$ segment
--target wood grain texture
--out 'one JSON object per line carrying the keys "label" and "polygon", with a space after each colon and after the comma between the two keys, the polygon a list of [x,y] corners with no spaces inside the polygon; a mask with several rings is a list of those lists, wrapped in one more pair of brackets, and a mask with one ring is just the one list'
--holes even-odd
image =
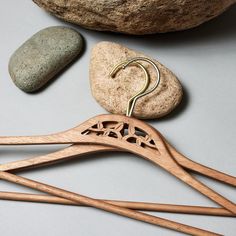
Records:
{"label": "wood grain texture", "polygon": [[[31,136],[25,137],[0,137],[0,144],[4,145],[21,144],[67,144],[75,143],[80,144],[103,144],[105,143],[110,146],[123,150],[134,153],[158,165],[187,184],[236,215],[236,205],[216,192],[197,180],[182,168],[171,155],[166,144],[161,135],[153,128],[140,120],[120,115],[101,115],[93,118],[72,129],[56,134],[32,137]],[[194,169],[194,163],[189,163],[192,165],[192,169]]]}
{"label": "wood grain texture", "polygon": [[[57,152],[42,156],[33,158],[27,160],[23,160],[4,164],[0,165],[0,171],[16,171],[16,170],[45,165],[52,164],[59,161],[68,160],[77,156],[82,156],[85,154],[101,151],[115,151],[116,149],[108,146],[96,145],[73,145]],[[214,211],[209,208],[205,208],[202,210],[201,207],[199,212],[197,208],[192,208],[192,205],[188,210],[186,207],[182,208],[169,208],[167,204],[160,204],[164,206],[161,209],[162,211],[175,212],[179,211],[179,213],[201,214],[214,215],[231,216],[235,215],[233,213],[229,213],[229,211],[216,208]],[[16,200],[23,195],[19,193],[14,193],[12,200]],[[150,210],[150,205],[146,204],[142,205],[142,210]],[[4,195],[4,193],[0,193],[0,199],[4,199],[9,197],[9,194]],[[34,196],[35,201],[42,199]],[[129,208],[133,208],[133,204],[130,202],[131,207],[127,206]],[[49,198],[45,197],[45,202],[47,202]],[[152,208],[158,211],[161,208]],[[25,196],[29,197],[28,195]],[[16,195],[19,194],[19,196]],[[163,208],[166,207],[166,211],[165,208]]]}
{"label": "wood grain texture", "polygon": [[[23,137],[21,140],[21,144],[59,143],[82,143],[101,144],[105,143],[111,146],[129,151],[141,156],[160,166],[184,182],[191,186],[217,203],[221,205],[235,214],[236,212],[236,205],[212,190],[191,176],[179,166],[171,156],[160,134],[154,129],[143,122],[133,118],[116,115],[101,115],[87,121],[76,127],[67,131],[56,134],[46,136],[28,137]],[[12,144],[12,142],[16,143],[17,136],[12,138],[1,138],[0,142],[3,144],[5,139],[5,144]],[[141,135],[137,135],[136,131],[141,132]]]}
{"label": "wood grain texture", "polygon": [[[127,201],[115,200],[109,200],[101,199],[101,200],[111,204],[131,209],[145,211],[165,212],[172,213],[192,214],[203,215],[220,216],[235,217],[236,215],[227,210],[223,208],[208,207],[200,206],[177,205],[171,204],[162,204],[158,203],[140,202]],[[46,203],[55,204],[70,205],[77,206],[86,206],[86,205],[66,199],[60,197],[50,196],[51,195],[34,194],[14,192],[0,192],[0,199],[3,200],[19,201],[30,202]]]}
{"label": "wood grain texture", "polygon": [[60,162],[70,160],[74,158],[83,157],[88,154],[103,152],[121,151],[119,149],[108,146],[101,145],[79,144],[75,144],[58,151],[44,155],[35,157],[28,159],[11,162],[2,164],[0,164],[0,171],[9,171],[14,172],[18,170],[33,168],[44,166],[46,166]]}
{"label": "wood grain texture", "polygon": [[157,225],[163,227],[191,235],[211,236],[220,235],[220,234],[215,233],[197,228],[186,225],[165,219],[158,217],[153,216],[143,213],[108,203],[104,201],[91,198],[78,194],[71,192],[55,187],[38,182],[31,180],[18,176],[5,172],[0,172],[0,179],[1,179],[28,187],[56,196],[62,197],[71,201],[80,203],[113,213],[124,216],[141,221],[151,224]]}
{"label": "wood grain texture", "polygon": [[[124,152],[126,151],[121,149],[109,146],[102,145],[86,144],[74,144],[59,151],[45,155],[23,160],[16,161],[3,164],[0,164],[0,171],[15,171],[17,170],[33,168],[41,166],[48,165],[63,161],[69,160],[75,157],[84,157],[85,155],[100,152],[116,151],[117,152]],[[177,163],[185,169],[193,171],[200,174],[222,182],[236,187],[236,178],[227,174],[205,166],[195,162],[191,160],[179,152],[165,140],[165,143],[170,153]]]}

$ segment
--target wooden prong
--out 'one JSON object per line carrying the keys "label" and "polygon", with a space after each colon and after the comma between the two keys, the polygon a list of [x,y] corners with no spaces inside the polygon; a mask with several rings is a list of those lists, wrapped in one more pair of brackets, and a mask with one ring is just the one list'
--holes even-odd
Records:
{"label": "wooden prong", "polygon": [[[205,215],[220,216],[235,217],[236,215],[223,208],[196,206],[181,205],[165,204],[142,202],[123,201],[117,200],[107,200],[101,199],[101,200],[111,204],[131,209],[138,210],[147,211],[164,212],[173,213],[192,214]],[[79,206],[86,206],[83,204],[79,203],[59,197],[47,195],[33,194],[26,193],[6,192],[0,192],[0,199],[3,200],[21,201],[28,202],[49,203],[54,204],[70,205]]]}
{"label": "wooden prong", "polygon": [[38,182],[25,178],[11,174],[7,172],[0,172],[0,179],[1,179],[28,187],[34,189],[56,196],[60,197],[79,203],[106,211],[141,221],[151,224],[156,225],[191,235],[212,236],[221,235],[216,233],[190,226],[179,223],[169,220],[147,214],[115,205],[113,205],[104,201],[91,198],[55,187]]}

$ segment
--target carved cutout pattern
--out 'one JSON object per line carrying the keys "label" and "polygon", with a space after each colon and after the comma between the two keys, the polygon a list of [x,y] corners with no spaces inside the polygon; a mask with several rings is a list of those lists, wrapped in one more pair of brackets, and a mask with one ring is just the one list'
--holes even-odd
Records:
{"label": "carved cutout pattern", "polygon": [[83,135],[92,135],[115,138],[121,140],[123,140],[129,143],[132,143],[144,148],[149,148],[154,149],[158,151],[158,150],[153,139],[143,130],[133,126],[133,125],[127,123],[121,122],[106,121],[102,122],[99,121],[98,123],[94,125],[82,132]]}

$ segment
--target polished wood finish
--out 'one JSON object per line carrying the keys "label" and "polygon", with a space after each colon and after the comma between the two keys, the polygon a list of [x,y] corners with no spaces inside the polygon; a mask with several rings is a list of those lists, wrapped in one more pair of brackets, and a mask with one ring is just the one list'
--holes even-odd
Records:
{"label": "polished wood finish", "polygon": [[4,180],[25,186],[56,196],[62,197],[71,201],[84,204],[85,205],[90,206],[106,211],[134,219],[145,222],[151,224],[160,226],[177,231],[188,234],[192,235],[207,236],[212,236],[221,235],[212,232],[193,227],[172,221],[158,217],[149,215],[145,213],[140,212],[128,209],[120,206],[114,205],[104,201],[91,198],[78,194],[71,192],[55,187],[38,182],[25,178],[11,174],[7,172],[0,172],[0,179]]}
{"label": "polished wood finish", "polygon": [[[101,200],[111,204],[135,210],[147,211],[164,212],[172,213],[193,214],[202,215],[221,216],[232,217],[236,215],[227,210],[223,208],[210,207],[198,206],[178,205],[170,204],[164,204],[144,202],[123,201],[119,200],[107,200],[101,199]],[[23,193],[13,192],[0,192],[0,199],[3,200],[19,201],[32,202],[44,203],[57,204],[65,205],[82,206],[86,206],[86,205],[62,198],[48,195],[36,194]]]}
{"label": "polished wood finish", "polygon": [[206,175],[235,186],[235,177],[230,176],[193,162],[179,153],[165,141],[161,134],[152,127],[141,121],[133,118],[117,115],[101,115],[91,119],[72,129],[52,135],[16,137],[0,137],[0,145],[19,145],[42,144],[75,144],[65,149],[42,157],[11,163],[0,165],[0,178],[51,194],[74,202],[94,207],[142,221],[194,235],[218,235],[216,234],[174,222],[135,211],[104,201],[94,199],[60,189],[54,187],[17,176],[3,171],[15,170],[32,166],[47,164],[70,158],[76,155],[100,151],[114,151],[118,150],[131,152],[158,165],[199,192],[203,194],[226,209],[234,215],[236,214],[236,206],[235,204],[211,189],[196,179],[183,169],[183,167]]}
{"label": "polished wood finish", "polygon": [[[92,144],[74,144],[59,151],[45,155],[32,158],[24,160],[21,160],[3,164],[0,164],[0,171],[13,171],[25,169],[34,168],[40,166],[48,165],[68,160],[75,157],[77,158],[82,156],[83,157],[88,154],[102,152],[115,151],[124,152],[126,151],[114,147],[102,145]],[[227,174],[221,172],[205,166],[195,162],[191,160],[179,152],[165,140],[165,143],[170,153],[177,163],[185,169],[193,171],[200,174],[222,182],[236,187],[236,178]]]}
{"label": "polished wood finish", "polygon": [[[68,160],[75,157],[81,157],[87,154],[102,151],[100,152],[109,151],[121,151],[112,147],[99,145],[80,145],[76,144],[68,147],[62,150],[56,152],[41,156],[19,161],[4,164],[0,165],[0,171],[14,171],[23,169],[27,168],[31,168],[39,166],[52,164],[58,162]],[[141,205],[137,205],[143,210],[147,210],[147,211],[151,210],[171,212],[180,213],[195,214],[227,216],[236,216],[231,212],[227,211],[226,209],[216,208],[212,208],[204,207],[206,208],[190,206],[178,207],[171,207],[167,204],[162,204],[152,203],[149,206],[149,202]],[[51,203],[50,199],[46,196],[41,196],[34,195],[30,197],[29,195],[22,195],[22,193],[15,193],[10,195],[4,192],[0,193],[0,199],[4,199],[17,200],[23,196],[25,197],[22,199],[26,201],[27,196],[29,201],[33,196],[34,201],[40,200],[41,201]],[[134,209],[134,204],[130,201],[128,208]],[[226,174],[222,173],[223,177]],[[159,208],[160,204],[163,207]],[[46,197],[43,200],[42,197]],[[230,177],[234,179],[234,177]],[[226,175],[226,178],[228,180]]]}
{"label": "polished wood finish", "polygon": [[[101,115],[93,118],[72,129],[62,132],[56,134],[39,136],[31,137],[33,136],[17,137],[0,137],[0,145],[17,145],[42,144],[69,144],[73,143],[82,144],[104,144],[134,153],[158,165],[190,186],[233,213],[236,214],[236,204],[227,199],[211,189],[196,179],[187,172],[176,162],[163,138],[159,132],[147,124],[137,119],[119,115]],[[195,164],[191,162],[188,162],[188,166],[193,169]],[[182,158],[182,162],[185,166],[187,160]],[[216,177],[217,172],[211,177]],[[205,172],[204,168],[200,169]],[[176,151],[172,149],[172,153]],[[179,158],[180,156],[176,153]]]}

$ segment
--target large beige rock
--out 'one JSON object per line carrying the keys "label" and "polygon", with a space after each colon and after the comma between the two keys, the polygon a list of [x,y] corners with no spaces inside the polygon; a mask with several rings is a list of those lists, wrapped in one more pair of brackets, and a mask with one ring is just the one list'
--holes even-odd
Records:
{"label": "large beige rock", "polygon": [[58,17],[70,22],[92,29],[104,31],[113,31],[131,34],[148,34],[160,32],[178,31],[194,27],[217,16],[226,10],[230,5],[234,4],[236,0],[32,0],[41,7]]}
{"label": "large beige rock", "polygon": [[[119,70],[114,78],[110,78],[109,74],[115,65],[125,60],[138,56],[147,57],[141,53],[135,51],[118,44],[109,42],[100,42],[93,48],[91,56],[90,67],[90,81],[92,93],[94,97],[100,105],[108,111],[115,114],[125,114],[128,100],[141,89],[144,83],[145,79],[143,71],[135,65],[129,66],[124,70]],[[182,88],[178,80],[174,74],[160,63],[155,61],[160,71],[160,83],[156,90],[150,94],[138,99],[137,103],[134,110],[134,116],[144,119],[152,119],[161,117],[169,113],[180,103],[182,96]],[[149,72],[151,79],[150,89],[153,86],[156,80],[157,76],[155,71],[151,65],[146,63],[141,62]]]}

